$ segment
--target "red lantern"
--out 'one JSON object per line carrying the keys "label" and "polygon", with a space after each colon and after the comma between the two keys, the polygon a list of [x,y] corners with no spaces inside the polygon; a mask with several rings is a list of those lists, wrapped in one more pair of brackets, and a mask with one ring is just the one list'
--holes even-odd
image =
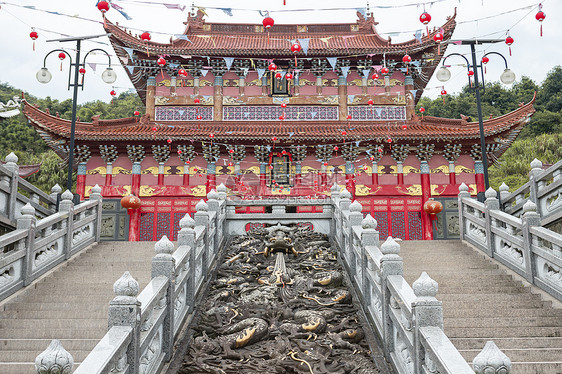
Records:
{"label": "red lantern", "polygon": [[372,76],[373,81],[374,80],[379,79],[379,75],[375,72]]}
{"label": "red lantern", "polygon": [[272,63],[268,66],[268,70],[270,71],[274,71],[278,69],[277,68],[276,64]]}
{"label": "red lantern", "polygon": [[324,166],[328,166],[328,162],[324,162],[323,166],[324,164]]}
{"label": "red lantern", "polygon": [[269,167],[269,169],[273,169],[273,165],[270,164]]}
{"label": "red lantern", "polygon": [[138,111],[134,111],[134,116],[139,116],[140,114],[140,112]]}
{"label": "red lantern", "polygon": [[116,91],[115,90],[111,90],[110,93],[111,96],[114,97],[116,96]]}
{"label": "red lantern", "polygon": [[402,59],[403,63],[410,63],[412,60],[411,55],[410,57],[407,53],[406,55],[404,55]]}
{"label": "red lantern", "polygon": [[155,133],[157,131],[157,127],[152,127],[152,129]]}
{"label": "red lantern", "polygon": [[140,37],[142,38],[140,39],[147,42],[151,40],[151,36],[149,32],[143,32]]}
{"label": "red lantern", "polygon": [[269,17],[265,17],[262,22],[265,29],[268,30],[274,25],[274,21],[271,17],[267,16]]}
{"label": "red lantern", "polygon": [[277,79],[281,79],[282,78],[282,74],[279,72],[278,71],[275,75],[276,80]]}
{"label": "red lantern", "polygon": [[178,71],[178,76],[185,77],[187,77],[187,71],[185,69],[181,68]]}
{"label": "red lantern", "polygon": [[381,73],[384,74],[389,74],[389,70],[386,66],[382,68],[381,69]]}
{"label": "red lantern", "polygon": [[387,139],[387,143],[392,143],[392,140],[389,136]]}
{"label": "red lantern", "polygon": [[486,73],[486,68],[486,64],[489,62],[489,58],[485,56],[483,57],[482,58],[482,64],[484,64],[485,65],[484,68],[484,73]]}
{"label": "red lantern", "polygon": [[278,138],[274,136],[273,138],[272,136],[272,141],[275,142],[279,139]]}
{"label": "red lantern", "polygon": [[293,79],[293,75],[290,73],[286,73],[285,77],[286,77],[287,80]]}
{"label": "red lantern", "polygon": [[128,209],[132,209],[134,210],[140,208],[142,204],[140,198],[132,194],[122,198],[120,202],[122,207]]}
{"label": "red lantern", "polygon": [[470,87],[472,87],[473,86],[471,77],[474,76],[474,71],[470,70],[467,72],[468,78],[469,76]]}
{"label": "red lantern", "polygon": [[202,120],[202,115],[200,114],[199,113],[196,117],[197,120]]}
{"label": "red lantern", "polygon": [[430,215],[430,220],[434,220],[438,217],[436,215],[442,211],[443,207],[443,205],[438,201],[432,200],[434,199],[429,199],[424,203],[423,208],[426,213]]}
{"label": "red lantern", "polygon": [[381,148],[379,148],[378,151],[379,153],[383,153],[383,149]]}
{"label": "red lantern", "polygon": [[159,57],[161,58],[158,58],[157,63],[160,67],[162,67],[166,65],[166,61],[163,57]]}
{"label": "red lantern", "polygon": [[334,148],[334,152],[335,150],[337,152],[339,149],[338,145],[337,147],[336,145]]}
{"label": "red lantern", "polygon": [[374,159],[374,156],[370,156],[369,159],[372,161],[374,161],[375,157]]}
{"label": "red lantern", "polygon": [[230,149],[227,151],[231,154],[235,153],[234,152],[234,149]]}
{"label": "red lantern", "polygon": [[216,136],[212,133],[210,134],[209,135],[210,138],[214,138]]}
{"label": "red lantern", "polygon": [[443,41],[443,37],[444,38],[442,33],[438,32],[433,36],[434,41],[439,44],[439,43]]}
{"label": "red lantern", "polygon": [[405,124],[403,124],[402,127],[403,130],[406,130],[407,129],[407,125]]}
{"label": "red lantern", "polygon": [[66,58],[66,54],[64,52],[60,52],[58,55],[59,60],[61,60],[60,69],[62,72],[62,61]]}
{"label": "red lantern", "polygon": [[347,133],[344,129],[344,131],[341,132],[343,133],[340,133],[344,136],[348,134]]}
{"label": "red lantern", "polygon": [[445,95],[447,95],[447,91],[443,88],[441,91],[441,94],[443,98],[443,102],[445,105]]}
{"label": "red lantern", "polygon": [[282,150],[281,154],[284,155],[288,154],[287,153],[287,151],[286,150]]}
{"label": "red lantern", "polygon": [[84,68],[80,68],[79,71],[80,74],[84,75],[86,73],[86,69]]}
{"label": "red lantern", "polygon": [[35,41],[38,37],[38,33],[34,30],[32,30],[29,35],[33,42],[33,51],[35,51]]}
{"label": "red lantern", "polygon": [[285,103],[281,103],[281,107],[284,108],[288,107],[287,106],[287,104]]}
{"label": "red lantern", "polygon": [[302,49],[301,45],[298,43],[293,43],[291,46],[291,51],[296,54],[297,53],[299,53]]}
{"label": "red lantern", "polygon": [[426,30],[428,35],[429,33],[428,26],[427,26],[430,21],[431,21],[431,17],[430,14],[424,11],[420,16],[419,19],[422,24],[426,25]]}
{"label": "red lantern", "polygon": [[369,99],[367,103],[367,104],[371,106],[374,105],[374,101],[371,99]]}
{"label": "red lantern", "polygon": [[269,34],[269,29],[274,26],[274,21],[271,17],[267,16],[269,17],[264,18],[262,22],[264,27],[266,30],[268,34],[268,45],[270,41]]}
{"label": "red lantern", "polygon": [[509,50],[510,56],[512,55],[511,50],[511,46],[514,42],[514,39],[510,36],[508,35],[505,40],[505,43],[509,46]]}
{"label": "red lantern", "polygon": [[285,121],[285,116],[284,115],[280,115],[279,118],[279,120],[283,121],[284,119]]}
{"label": "red lantern", "polygon": [[179,150],[176,152],[181,155],[183,153],[181,152],[183,151]]}
{"label": "red lantern", "polygon": [[99,3],[98,1],[97,7],[102,14],[105,14],[109,9],[109,5],[107,1],[100,1]]}
{"label": "red lantern", "polygon": [[167,141],[167,142],[169,145],[172,141],[172,139],[168,138]]}
{"label": "red lantern", "polygon": [[195,104],[199,104],[200,103],[200,99],[199,98],[195,98],[194,101]]}
{"label": "red lantern", "polygon": [[540,34],[541,38],[543,34],[542,31],[542,23],[544,20],[546,16],[544,12],[540,9],[542,9],[542,4],[539,4],[539,12],[535,15],[536,20],[540,22]]}
{"label": "red lantern", "polygon": [[231,166],[229,167],[233,166],[233,163],[232,162],[229,162],[228,166]]}
{"label": "red lantern", "polygon": [[425,108],[424,107],[420,107],[419,111],[421,112],[419,113],[424,113],[425,112]]}
{"label": "red lantern", "polygon": [[352,115],[348,114],[347,117],[348,120],[351,120],[352,119]]}

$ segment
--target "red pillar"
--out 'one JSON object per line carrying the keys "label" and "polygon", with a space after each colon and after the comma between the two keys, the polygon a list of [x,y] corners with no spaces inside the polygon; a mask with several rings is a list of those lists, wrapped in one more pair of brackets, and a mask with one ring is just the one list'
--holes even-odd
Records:
{"label": "red pillar", "polygon": [[372,166],[372,184],[374,185],[378,185],[378,165],[377,163],[373,163]]}
{"label": "red pillar", "polygon": [[78,164],[77,176],[76,193],[80,195],[80,200],[84,200],[85,196],[86,174],[86,162],[82,162]]}
{"label": "red pillar", "polygon": [[261,163],[260,166],[260,173],[259,177],[260,183],[260,193],[259,191],[260,196],[262,196],[266,194],[266,170],[267,164],[265,163]]}
{"label": "red pillar", "polygon": [[[140,209],[134,209],[136,210],[128,209],[129,217],[129,241],[139,241],[140,237]],[[140,162],[134,162],[132,166],[132,176],[131,193],[138,197],[140,193],[141,173],[141,166]]]}
{"label": "red pillar", "polygon": [[183,181],[183,185],[185,186],[189,186],[190,181],[189,168],[189,164],[185,163],[184,164]]}
{"label": "red pillar", "polygon": [[159,163],[158,172],[158,177],[157,182],[159,186],[163,186],[164,184],[164,163]]}
{"label": "red pillar", "polygon": [[451,185],[456,185],[456,179],[455,166],[453,162],[450,162],[449,167],[449,180]]}
{"label": "red pillar", "polygon": [[398,163],[397,161],[397,182],[399,185],[403,185],[404,183],[403,164],[400,160]]}
{"label": "red pillar", "polygon": [[475,174],[477,189],[477,193],[484,193],[485,191],[484,170],[482,161],[475,161]]}
{"label": "red pillar", "polygon": [[105,185],[108,186],[112,185],[112,163],[108,163],[107,165],[106,172],[105,181]]}
{"label": "red pillar", "polygon": [[[426,161],[422,161],[420,166],[421,172],[421,178],[422,200],[422,207],[425,203],[431,197],[430,172],[428,164]],[[429,214],[425,212],[422,208],[422,220],[423,240],[433,240],[433,226]]]}

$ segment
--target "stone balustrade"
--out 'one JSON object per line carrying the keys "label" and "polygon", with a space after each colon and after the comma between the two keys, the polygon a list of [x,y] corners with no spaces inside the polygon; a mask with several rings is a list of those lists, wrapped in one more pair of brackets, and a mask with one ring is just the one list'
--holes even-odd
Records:
{"label": "stone balustrade", "polygon": [[486,193],[486,201],[482,203],[470,198],[467,186],[463,184],[459,188],[459,211],[461,234],[461,239],[470,243],[525,278],[529,282],[546,291],[562,302],[562,235],[548,229],[541,227],[541,217],[536,204],[528,198],[521,208],[520,217],[514,216],[500,210],[496,191],[490,188]]}
{"label": "stone balustrade", "polygon": [[[184,324],[192,319],[196,303],[209,277],[225,237],[223,232],[226,207],[225,197],[214,191],[210,191],[207,202],[201,200],[196,206],[196,211],[193,218],[186,214],[181,220],[176,250],[170,240],[165,236],[155,244],[155,255],[152,260],[151,281],[139,294],[139,283],[127,272],[114,284],[115,298],[109,303],[109,330],[76,370],[74,374],[104,374],[109,373],[152,374],[159,373],[165,363],[171,359],[174,345]],[[53,350],[49,348],[36,359],[36,369],[41,373],[49,373],[47,362],[42,356]],[[58,343],[57,348],[61,356],[68,357],[64,362],[73,362],[72,356]],[[41,364],[48,369],[39,370]],[[52,360],[52,367],[56,367],[56,363]]]}
{"label": "stone balustrade", "polygon": [[541,161],[536,159],[531,162],[531,170],[529,173],[529,181],[512,193],[509,193],[509,187],[504,184],[499,187],[502,210],[514,216],[519,217],[524,213],[523,206],[528,201],[533,202],[537,207],[537,211],[540,216],[542,226],[547,225],[562,218],[562,160],[545,170]]}
{"label": "stone balustrade", "polygon": [[29,284],[40,276],[93,243],[98,242],[100,237],[101,207],[102,200],[100,187],[96,185],[93,189],[89,200],[75,206],[72,201],[73,195],[68,190],[62,194],[58,212],[52,214],[41,219],[37,219],[37,209],[29,202],[21,208],[16,221],[16,229],[0,237],[0,301]]}
{"label": "stone balustrade", "polygon": [[44,192],[19,176],[18,172],[19,168],[17,164],[18,158],[14,153],[10,153],[5,159],[5,163],[0,166],[0,223],[12,227],[16,225],[16,221],[20,216],[21,209],[24,205],[29,204],[35,209],[35,215],[40,218],[44,218],[56,212],[57,196],[63,190],[57,185],[54,186],[50,195]]}
{"label": "stone balustrade", "polygon": [[351,201],[351,195],[347,190],[339,191],[339,186],[332,186],[334,239],[340,247],[340,256],[357,293],[363,310],[371,327],[381,339],[385,356],[399,374],[423,373],[462,374],[497,372],[502,368],[506,370],[500,372],[508,374],[511,369],[511,361],[491,342],[474,360],[474,371],[467,363],[443,331],[443,318],[442,303],[436,299],[438,284],[425,273],[410,286],[403,277],[403,262],[400,256],[400,246],[391,236],[380,245],[376,219],[369,215],[363,217],[360,203]]}

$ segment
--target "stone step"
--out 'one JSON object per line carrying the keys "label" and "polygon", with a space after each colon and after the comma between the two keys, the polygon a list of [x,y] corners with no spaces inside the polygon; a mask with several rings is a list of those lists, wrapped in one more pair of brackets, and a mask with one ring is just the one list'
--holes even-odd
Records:
{"label": "stone step", "polygon": [[500,338],[513,337],[528,337],[533,338],[538,336],[543,337],[562,337],[562,328],[558,327],[504,327],[484,326],[482,327],[446,327],[444,330],[446,334],[449,338],[457,338],[461,337],[470,338],[488,338],[488,340],[493,340],[498,337]]}
{"label": "stone step", "polygon": [[546,317],[562,317],[562,309],[523,308],[513,308],[507,309],[500,306],[480,309],[470,308],[472,309],[458,309],[448,308],[443,310],[445,318],[489,318],[501,316],[502,318],[517,317],[533,317],[537,318]]}
{"label": "stone step", "polygon": [[52,331],[48,331],[40,329],[34,330],[21,328],[21,325],[20,328],[10,328],[2,329],[2,336],[21,339],[71,339],[79,337],[83,339],[101,339],[107,331],[107,326],[103,331],[99,329],[71,329],[63,328]]}
{"label": "stone step", "polygon": [[[562,337],[535,337],[531,338],[527,337],[523,338],[516,337],[508,338],[496,338],[492,339],[496,345],[501,349],[507,349],[511,347],[518,349],[533,348],[562,348]],[[450,338],[451,342],[460,350],[481,350],[485,345],[489,338]]]}
{"label": "stone step", "polygon": [[[0,339],[0,346],[3,351],[17,351],[21,350],[41,352],[46,349],[51,342],[51,339],[4,339]],[[81,350],[90,351],[96,346],[99,341],[98,339],[78,339],[59,339],[64,348],[68,351],[77,351]]]}
{"label": "stone step", "polygon": [[7,320],[0,320],[0,329],[10,329],[24,326],[28,329],[38,330],[42,329],[44,330],[51,329],[49,330],[66,329],[97,329],[104,326],[107,326],[107,318],[99,319],[87,318],[89,319],[73,319],[75,318],[65,316],[65,319],[22,319],[22,318]]}
{"label": "stone step", "polygon": [[562,373],[562,361],[557,362],[550,362],[546,363],[540,362],[512,362],[512,367],[511,374],[558,374]]}
{"label": "stone step", "polygon": [[[444,310],[449,309],[460,309],[467,310],[468,314],[472,309],[483,308],[493,308],[497,303],[492,300],[487,303],[484,303],[480,305],[476,305],[476,303],[470,300],[468,295],[466,299],[449,299],[443,300],[443,306]],[[504,305],[504,308],[508,309],[529,308],[536,308],[549,307],[553,304],[549,301],[533,300],[519,300],[515,299],[509,301],[509,305]],[[439,293],[436,298],[441,299]]]}
{"label": "stone step", "polygon": [[[38,354],[39,354],[49,346],[47,345],[42,349],[38,351],[29,351],[25,350],[19,351],[0,351],[0,362],[27,362],[34,361]],[[65,348],[72,356],[75,361],[83,361],[86,356],[90,353],[91,349],[87,350],[76,350],[72,351],[67,349]],[[4,374],[10,374],[8,373],[3,373]],[[28,374],[32,374],[32,372]]]}
{"label": "stone step", "polygon": [[445,328],[452,327],[458,328],[463,327],[479,327],[483,326],[506,327],[531,327],[535,326],[540,327],[559,327],[562,333],[562,317],[524,317],[520,316],[510,317],[503,316],[500,318],[496,317],[486,318],[481,317],[469,318],[465,317],[453,318],[446,318],[444,321]]}
{"label": "stone step", "polygon": [[89,304],[77,306],[75,303],[61,302],[62,303],[52,302],[50,303],[46,302],[34,301],[36,302],[16,303],[10,303],[3,305],[3,311],[25,310],[30,311],[54,311],[67,312],[79,309],[79,310],[84,311],[94,311],[99,309],[101,305]]}
{"label": "stone step", "polygon": [[[0,319],[57,319],[61,317],[60,311],[46,310],[48,311],[37,311],[22,309],[17,310],[3,311],[0,312]],[[74,314],[71,318],[78,319],[88,319],[92,318],[97,319],[108,319],[108,307],[101,306],[97,309],[86,312],[81,310]],[[65,313],[65,318],[69,317],[68,313]]]}
{"label": "stone step", "polygon": [[[501,351],[508,356],[512,362],[562,362],[562,348],[538,348],[516,349],[506,348]],[[474,358],[482,351],[480,350],[461,350],[459,351],[467,362],[472,362]]]}

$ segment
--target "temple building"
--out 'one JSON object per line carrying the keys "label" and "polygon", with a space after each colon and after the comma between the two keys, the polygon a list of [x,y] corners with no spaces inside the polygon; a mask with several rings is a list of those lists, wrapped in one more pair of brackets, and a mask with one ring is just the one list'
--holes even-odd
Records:
{"label": "temple building", "polygon": [[[317,198],[329,196],[335,183],[347,189],[377,221],[381,239],[391,236],[409,240],[458,237],[457,193],[460,183],[468,184],[473,195],[485,190],[478,123],[460,119],[438,118],[416,113],[415,106],[444,53],[455,28],[455,14],[440,27],[416,39],[396,44],[378,35],[373,14],[365,16],[358,12],[357,22],[342,24],[284,24],[266,28],[260,24],[208,23],[201,11],[188,17],[186,31],[168,44],[152,42],[148,34],[137,35],[107,20],[104,25],[114,49],[146,107],[146,113],[128,118],[76,123],[76,156],[78,164],[77,193],[87,198],[93,185],[101,185],[104,198],[104,238],[111,240],[157,240],[164,234],[174,239],[179,229],[179,221],[185,214],[194,212],[196,203],[223,183],[231,199],[256,199],[268,197],[300,197]],[[484,121],[488,159],[491,164],[509,147],[533,113],[532,98],[531,102],[508,114]],[[24,113],[45,141],[62,157],[67,157],[71,123],[25,103]],[[444,209],[435,225],[421,207],[430,198],[443,201]],[[119,206],[119,199],[131,193],[140,197],[143,206],[129,215]],[[296,212],[313,212],[312,206],[298,206]],[[441,45],[433,39],[436,33],[443,34]],[[246,212],[264,211],[260,206]]]}

